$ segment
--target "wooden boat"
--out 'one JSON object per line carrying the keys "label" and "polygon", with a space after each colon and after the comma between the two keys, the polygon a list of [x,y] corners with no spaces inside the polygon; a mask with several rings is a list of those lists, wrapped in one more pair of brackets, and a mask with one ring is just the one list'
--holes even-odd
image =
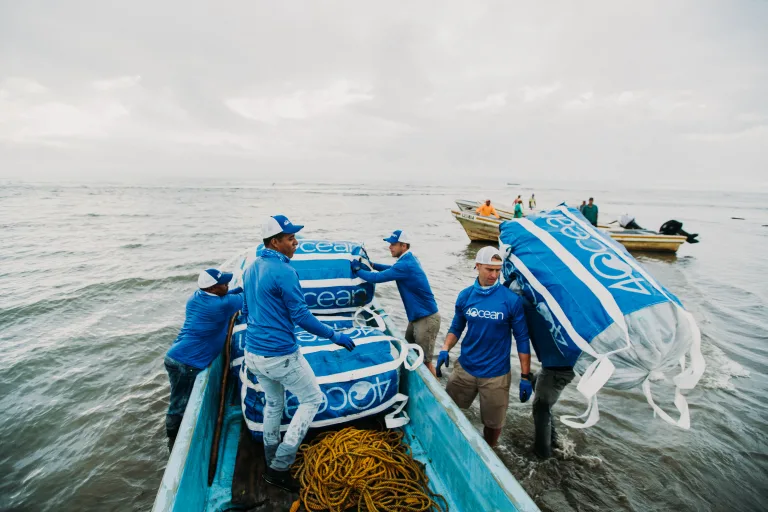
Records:
{"label": "wooden boat", "polygon": [[626,229],[619,227],[602,227],[612,238],[622,244],[628,251],[643,252],[659,252],[676,253],[680,246],[686,242],[686,237],[677,235],[664,235],[650,230],[638,229]]}
{"label": "wooden boat", "polygon": [[[198,376],[154,504],[153,512],[224,511],[250,509],[262,505],[264,510],[287,510],[297,496],[267,485],[259,477],[264,468],[263,446],[253,440],[244,424],[240,405],[234,382],[230,378],[225,391],[226,404],[212,484],[208,485],[209,462],[217,419],[225,361],[223,354]],[[534,511],[539,509],[469,421],[448,396],[439,381],[422,365],[414,371],[400,371],[400,389],[410,397],[405,410],[410,417],[410,422],[402,428],[415,458],[425,465],[432,489],[446,498],[450,511]],[[383,318],[389,335],[400,337],[399,333],[380,306],[374,302],[375,309]],[[416,356],[412,350],[408,359],[413,363]]]}
{"label": "wooden boat", "polygon": [[[674,235],[664,235],[648,230],[625,229],[620,227],[600,226],[598,228],[604,231],[615,240],[625,246],[627,250],[635,252],[655,252],[676,253],[680,246],[686,241],[686,237]],[[497,218],[480,216],[473,212],[452,210],[451,212],[464,229],[471,241],[498,242],[500,224],[506,220]]]}
{"label": "wooden boat", "polygon": [[[455,202],[460,211],[475,214],[477,209],[482,203],[478,201],[466,200],[456,200]],[[494,204],[497,213],[502,220],[508,220],[514,218],[514,214],[513,210],[502,208],[496,207]]]}

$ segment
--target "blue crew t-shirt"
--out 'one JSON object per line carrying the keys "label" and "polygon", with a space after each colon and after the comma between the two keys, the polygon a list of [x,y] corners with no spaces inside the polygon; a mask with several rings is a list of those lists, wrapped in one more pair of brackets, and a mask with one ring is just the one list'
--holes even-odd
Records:
{"label": "blue crew t-shirt", "polygon": [[372,283],[381,283],[395,281],[403,302],[407,317],[410,322],[438,313],[438,307],[426,275],[419,261],[411,252],[407,250],[392,266],[381,264],[373,264],[374,269],[379,272],[364,270],[357,271],[356,275],[366,281]]}
{"label": "blue crew t-shirt", "polygon": [[229,320],[233,314],[241,309],[243,305],[243,293],[230,293],[222,297],[198,290],[187,300],[185,321],[178,336],[167,353],[169,357],[184,364],[200,369],[206,368],[218,355],[221,351],[225,342]]}
{"label": "blue crew t-shirt", "polygon": [[459,362],[464,370],[478,378],[491,378],[505,375],[511,371],[510,357],[511,353],[512,333],[514,333],[518,353],[529,354],[530,350],[529,337],[521,299],[509,289],[497,283],[493,286],[486,288],[481,287],[476,279],[473,285],[461,291],[456,301],[454,317],[449,332],[460,338],[466,328],[466,334],[461,342]]}

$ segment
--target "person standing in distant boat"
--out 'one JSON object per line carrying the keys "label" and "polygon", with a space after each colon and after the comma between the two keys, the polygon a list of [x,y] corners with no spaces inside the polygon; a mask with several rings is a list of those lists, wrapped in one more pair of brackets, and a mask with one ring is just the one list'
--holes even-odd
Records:
{"label": "person standing in distant boat", "polygon": [[522,200],[518,201],[516,201],[514,207],[514,218],[522,218],[523,216],[523,211]]}
{"label": "person standing in distant boat", "polygon": [[529,209],[532,210],[537,207],[536,206],[535,194],[532,194],[530,198],[529,199]]}
{"label": "person standing in distant boat", "polygon": [[[349,351],[355,349],[355,343],[348,335],[338,332],[316,319],[309,311],[297,272],[289,263],[299,245],[295,236],[304,226],[292,224],[284,215],[276,215],[268,218],[262,226],[264,249],[261,254],[244,272],[243,283],[245,290],[243,312],[247,320],[245,362],[247,370],[256,376],[265,394],[263,436],[266,470],[262,477],[268,484],[296,493],[300,487],[290,473],[290,467],[313,419],[325,398],[318,384],[314,371],[300,351],[294,333],[296,325],[319,337],[328,339]],[[299,404],[281,441],[280,428],[285,406],[285,390],[290,391],[297,399]]]}
{"label": "person standing in distant boat", "polygon": [[373,267],[376,272],[363,269],[360,260],[352,260],[351,267],[354,274],[365,281],[373,283],[396,282],[409,321],[405,334],[406,341],[417,344],[423,349],[425,366],[435,375],[435,368],[432,362],[435,342],[440,330],[441,319],[437,304],[425,273],[419,261],[410,250],[411,244],[408,236],[403,230],[395,230],[389,237],[382,240],[389,243],[390,255],[398,260],[392,265],[373,263]]}
{"label": "person standing in distant boat", "polygon": [[489,198],[485,203],[479,206],[476,210],[476,214],[483,216],[493,216],[498,219],[500,218],[495,209],[491,204],[491,200]]}
{"label": "person standing in distant boat", "polygon": [[446,392],[461,409],[468,409],[479,393],[480,399],[480,416],[484,427],[483,436],[490,447],[496,446],[506,419],[512,377],[510,360],[513,334],[516,343],[521,372],[519,395],[521,402],[528,401],[533,391],[530,373],[530,349],[529,336],[521,298],[499,282],[503,259],[498,249],[488,246],[478,251],[475,261],[478,276],[472,285],[460,292],[456,300],[454,318],[438,357],[437,376],[442,377],[441,367],[450,363],[449,352],[457,343],[466,330],[461,346],[460,354],[446,385]]}
{"label": "person standing in distant boat", "polygon": [[220,353],[226,340],[228,323],[231,316],[242,308],[243,304],[242,288],[227,289],[234,275],[212,268],[203,271],[199,274],[197,282],[198,288],[186,303],[186,317],[180,332],[164,358],[164,364],[170,380],[170,400],[165,422],[169,451],[173,448],[197,375],[210,364]]}
{"label": "person standing in distant boat", "polygon": [[582,214],[593,226],[597,227],[598,223],[598,205],[594,204],[594,200],[591,196],[588,203],[582,209]]}

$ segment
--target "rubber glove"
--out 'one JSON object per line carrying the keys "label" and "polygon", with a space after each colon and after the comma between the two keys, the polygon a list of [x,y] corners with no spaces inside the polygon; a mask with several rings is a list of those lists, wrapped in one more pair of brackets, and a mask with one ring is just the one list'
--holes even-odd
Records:
{"label": "rubber glove", "polygon": [[331,339],[334,343],[343,347],[347,349],[348,351],[352,351],[356,346],[354,342],[351,337],[346,334],[338,332],[334,332],[334,333]]}
{"label": "rubber glove", "polygon": [[244,292],[242,287],[237,287],[228,291],[228,294],[236,294]]}
{"label": "rubber glove", "polygon": [[441,366],[444,365],[447,367],[449,366],[449,352],[446,350],[442,350],[439,352],[436,369],[436,373],[437,377],[442,377]]}
{"label": "rubber glove", "polygon": [[356,274],[362,268],[362,264],[360,260],[356,259],[350,261],[350,264],[352,272]]}
{"label": "rubber glove", "polygon": [[519,387],[519,397],[521,402],[526,402],[530,397],[533,393],[533,387],[531,381],[525,379],[521,379]]}

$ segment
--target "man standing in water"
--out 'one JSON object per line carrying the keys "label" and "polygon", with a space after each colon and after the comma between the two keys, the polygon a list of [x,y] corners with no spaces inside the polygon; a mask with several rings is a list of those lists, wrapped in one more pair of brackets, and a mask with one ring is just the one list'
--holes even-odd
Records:
{"label": "man standing in water", "polygon": [[[313,419],[324,399],[312,369],[299,350],[294,334],[295,324],[317,336],[329,339],[350,351],[356,348],[353,340],[345,334],[339,333],[318,321],[309,311],[296,270],[288,264],[299,244],[294,235],[304,227],[292,224],[285,216],[276,215],[268,218],[262,227],[264,249],[260,257],[246,269],[243,278],[245,293],[244,313],[247,319],[245,362],[248,370],[256,376],[265,393],[264,421],[264,447],[267,466],[264,478],[268,483],[292,492],[298,492],[298,483],[290,476],[290,467]],[[295,395],[299,402],[284,438],[280,442],[280,427],[286,389]]]}
{"label": "man standing in water", "polygon": [[535,393],[533,403],[533,413],[535,432],[534,451],[539,457],[546,458],[552,456],[552,449],[558,446],[555,423],[552,419],[552,408],[558,400],[563,390],[575,377],[573,369],[573,363],[580,353],[570,354],[564,354],[555,341],[550,330],[550,325],[545,317],[536,308],[523,298],[524,311],[531,343],[542,367],[531,379]]}
{"label": "man standing in water", "polygon": [[521,371],[519,397],[522,402],[527,401],[532,393],[529,337],[523,309],[522,299],[509,289],[500,284],[499,277],[503,261],[498,249],[488,246],[478,251],[475,262],[478,276],[473,285],[460,292],[456,301],[454,318],[438,357],[437,375],[441,376],[441,367],[450,365],[449,351],[456,345],[466,327],[467,331],[462,342],[460,355],[446,386],[446,392],[460,408],[467,409],[479,393],[481,421],[484,425],[484,437],[489,446],[495,446],[505,422],[509,401],[509,391],[512,380],[510,358],[513,332],[517,348]]}
{"label": "man standing in water", "polygon": [[211,268],[200,272],[197,283],[199,289],[187,300],[185,321],[178,336],[165,356],[164,363],[170,380],[170,400],[166,418],[166,428],[169,450],[172,449],[198,373],[211,364],[221,351],[226,339],[228,323],[231,316],[242,308],[243,303],[242,288],[228,290],[228,284],[234,275]]}
{"label": "man standing in water", "polygon": [[419,261],[410,251],[410,240],[403,230],[395,230],[390,237],[384,239],[389,245],[390,254],[398,260],[393,266],[373,263],[374,272],[362,269],[359,260],[352,260],[352,271],[363,280],[373,283],[396,282],[409,321],[405,335],[406,341],[420,345],[424,352],[424,363],[435,376],[435,368],[432,362],[435,342],[440,329],[441,319],[435,299],[426,275]]}
{"label": "man standing in water", "polygon": [[588,204],[582,206],[581,211],[583,215],[593,226],[597,227],[598,221],[598,206],[594,202],[593,198],[590,196]]}
{"label": "man standing in water", "polygon": [[533,193],[529,199],[529,209],[532,210],[536,207],[535,193],[534,195]]}

